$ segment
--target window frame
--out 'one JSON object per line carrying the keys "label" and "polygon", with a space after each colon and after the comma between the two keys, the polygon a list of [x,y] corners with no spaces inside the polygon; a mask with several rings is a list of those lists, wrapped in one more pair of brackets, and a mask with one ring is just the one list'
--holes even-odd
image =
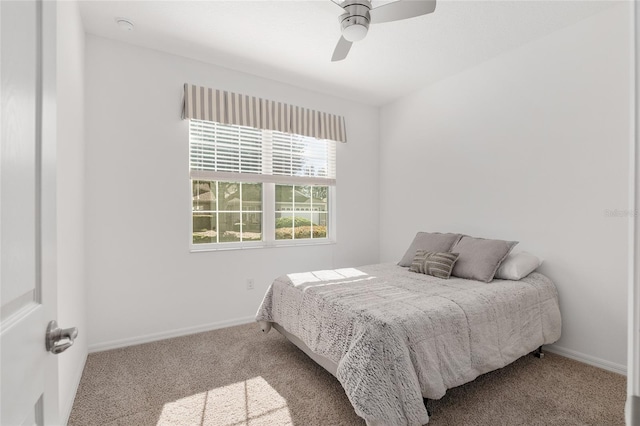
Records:
{"label": "window frame", "polygon": [[[262,182],[262,209],[260,212],[262,218],[261,223],[261,232],[263,236],[263,240],[257,241],[237,241],[229,242],[207,243],[193,243],[193,217],[195,212],[193,209],[193,197],[191,200],[190,233],[191,240],[190,238],[191,251],[201,251],[196,248],[203,246],[211,247],[210,246],[218,247],[220,246],[232,248],[237,245],[240,244],[250,247],[258,247],[262,245],[264,241],[264,185]],[[190,178],[189,181],[191,187],[190,191],[192,194],[193,182],[195,180],[209,182],[229,182],[226,180],[196,179]],[[230,213],[238,213],[240,216],[240,221],[242,221],[242,215],[253,212],[249,210],[241,210],[239,211]],[[219,217],[220,213],[229,213],[229,211],[216,209],[215,214]],[[219,189],[217,184],[216,191],[217,196]],[[255,183],[253,182],[241,182],[244,183]],[[234,181],[232,182],[242,183],[238,181]],[[207,250],[211,250],[209,247]]]}
{"label": "window frame", "polygon": [[[337,225],[336,220],[337,202],[337,178],[332,185],[328,182],[323,183],[322,178],[312,177],[295,177],[295,182],[288,182],[285,176],[281,182],[272,182],[256,179],[259,174],[247,173],[247,179],[242,179],[241,173],[234,176],[214,178],[202,176],[198,176],[198,171],[192,171],[190,166],[191,150],[191,141],[189,141],[188,181],[190,198],[188,219],[189,223],[189,252],[198,252],[221,251],[267,248],[313,246],[337,244]],[[193,243],[193,205],[192,180],[227,182],[262,183],[262,241],[249,241],[206,243]],[[328,225],[327,236],[323,238],[285,239],[276,240],[275,216],[279,212],[275,211],[276,203],[275,185],[288,185],[301,186],[310,185],[327,187],[327,219]],[[336,159],[333,165],[337,168],[337,145],[335,145],[335,153]],[[191,138],[189,127],[187,126],[187,137]],[[263,144],[266,137],[263,129]]]}

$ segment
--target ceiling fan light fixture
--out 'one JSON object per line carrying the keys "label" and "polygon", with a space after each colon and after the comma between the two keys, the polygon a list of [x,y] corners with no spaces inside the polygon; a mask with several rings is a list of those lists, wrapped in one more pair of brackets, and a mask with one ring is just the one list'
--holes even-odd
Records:
{"label": "ceiling fan light fixture", "polygon": [[349,41],[354,42],[364,39],[367,34],[368,30],[367,26],[360,24],[355,24],[348,26],[343,29],[342,33],[345,39]]}
{"label": "ceiling fan light fixture", "polygon": [[342,35],[347,41],[354,42],[364,39],[367,34],[369,26],[368,11],[364,11],[368,16],[355,16],[346,14],[342,16],[341,24],[342,30]]}
{"label": "ceiling fan light fixture", "polygon": [[334,50],[331,60],[334,62],[344,60],[349,52],[353,43],[361,40],[366,37],[370,23],[379,23],[397,21],[424,15],[434,12],[437,0],[423,0],[407,1],[397,0],[373,8],[370,0],[330,0],[346,12],[338,17],[341,27],[342,34]]}

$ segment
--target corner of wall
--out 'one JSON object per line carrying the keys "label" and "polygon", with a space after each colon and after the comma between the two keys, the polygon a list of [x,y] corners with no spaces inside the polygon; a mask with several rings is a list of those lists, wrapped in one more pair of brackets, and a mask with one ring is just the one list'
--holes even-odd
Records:
{"label": "corner of wall", "polygon": [[377,237],[378,241],[377,248],[378,246],[377,262],[382,262],[382,246],[381,242],[383,239],[381,221],[381,211],[383,199],[382,197],[381,178],[382,164],[383,166],[382,149],[382,122],[383,114],[382,110],[384,105],[376,106],[377,140],[376,142],[378,162],[377,163],[377,180],[376,184],[378,201],[377,216]]}

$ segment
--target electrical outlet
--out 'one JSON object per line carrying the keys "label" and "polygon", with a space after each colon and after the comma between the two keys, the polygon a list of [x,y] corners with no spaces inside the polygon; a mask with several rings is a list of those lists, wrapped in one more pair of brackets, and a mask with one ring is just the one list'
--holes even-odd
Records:
{"label": "electrical outlet", "polygon": [[246,282],[247,291],[248,290],[253,290],[254,288],[254,279],[252,278],[248,278]]}

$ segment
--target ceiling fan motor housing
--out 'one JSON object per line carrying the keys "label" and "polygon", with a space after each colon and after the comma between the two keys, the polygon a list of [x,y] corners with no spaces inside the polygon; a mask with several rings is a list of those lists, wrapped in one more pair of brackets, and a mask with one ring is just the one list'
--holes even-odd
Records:
{"label": "ceiling fan motor housing", "polygon": [[338,41],[331,58],[332,62],[340,61],[346,58],[351,48],[353,42],[360,41],[366,37],[370,23],[383,23],[403,20],[433,13],[436,7],[436,0],[404,1],[398,0],[372,8],[371,0],[330,0],[335,4],[341,7],[345,12],[339,18],[342,31],[342,35]]}
{"label": "ceiling fan motor housing", "polygon": [[371,3],[366,0],[348,0],[340,6],[347,12],[339,17],[342,29],[342,34],[346,40],[353,42],[362,40],[366,35],[368,31],[370,20]]}

